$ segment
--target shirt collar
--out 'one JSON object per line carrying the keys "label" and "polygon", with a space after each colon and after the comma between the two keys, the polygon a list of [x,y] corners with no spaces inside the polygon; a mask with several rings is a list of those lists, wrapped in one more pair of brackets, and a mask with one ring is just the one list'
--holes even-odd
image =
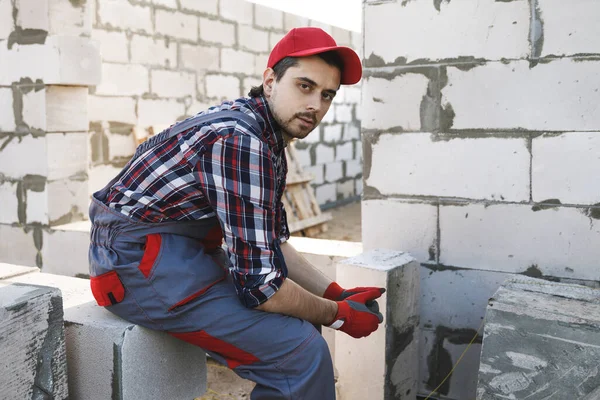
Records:
{"label": "shirt collar", "polygon": [[263,119],[265,124],[263,134],[263,136],[269,145],[277,153],[281,152],[287,145],[283,137],[281,128],[274,118],[268,105],[268,103],[265,97],[261,95],[261,96],[250,98],[247,104],[252,111],[257,114]]}

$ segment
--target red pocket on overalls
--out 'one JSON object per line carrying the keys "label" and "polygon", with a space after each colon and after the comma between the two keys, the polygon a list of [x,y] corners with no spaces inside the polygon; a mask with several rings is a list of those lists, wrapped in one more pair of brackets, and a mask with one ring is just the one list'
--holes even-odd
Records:
{"label": "red pocket on overalls", "polygon": [[116,304],[122,301],[125,293],[124,288],[115,270],[95,277],[90,278],[91,284],[90,282],[92,293],[99,306],[108,306]]}

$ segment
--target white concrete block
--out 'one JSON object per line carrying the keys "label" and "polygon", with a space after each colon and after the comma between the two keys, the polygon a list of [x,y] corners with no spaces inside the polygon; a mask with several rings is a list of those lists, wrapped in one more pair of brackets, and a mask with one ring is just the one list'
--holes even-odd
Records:
{"label": "white concrete block", "polygon": [[283,17],[283,12],[279,10],[269,7],[257,4],[254,6],[255,12],[255,19],[254,23],[258,26],[269,29],[277,29],[281,30],[284,26]]}
{"label": "white concrete block", "polygon": [[69,2],[65,2],[62,0],[48,0],[48,7],[50,28],[49,35],[80,36],[90,36],[92,29],[92,22],[95,17],[95,2],[80,2],[76,4]]}
{"label": "white concrete block", "polygon": [[[382,134],[377,143],[373,143],[370,174],[366,179],[368,185],[376,188],[383,194],[424,195],[514,201],[528,201],[530,189],[530,156],[525,139],[478,138],[474,139],[456,139],[445,141],[432,140],[431,135],[426,133],[409,133],[405,134]],[[424,163],[425,158],[432,161]]]}
{"label": "white concrete block", "polygon": [[309,20],[309,24],[308,25],[312,27],[318,27],[325,31],[327,33],[331,35],[332,33],[332,26],[323,22],[318,21],[314,20]]}
{"label": "white concrete block", "polygon": [[194,0],[179,0],[181,5],[181,9],[188,11],[194,11],[207,14],[215,15],[219,15],[218,8],[218,0],[204,0],[200,1]]}
{"label": "white concrete block", "polygon": [[[148,398],[165,398],[180,400],[193,398],[204,393],[206,386],[205,354],[203,350],[174,338],[163,332],[151,331],[132,324],[114,315],[94,303],[89,286],[89,280],[61,276],[43,273],[30,273],[7,281],[59,287],[63,295],[65,307],[64,316],[66,323],[67,359],[70,397],[97,400],[115,397],[126,399],[139,397]],[[185,375],[190,379],[180,379]],[[118,385],[111,384],[116,380]]]}
{"label": "white concrete block", "polygon": [[384,321],[377,330],[366,338],[357,340],[342,332],[336,332],[335,343],[335,364],[339,373],[340,398],[349,399],[380,399],[397,397],[400,392],[405,399],[416,399],[418,376],[419,311],[420,283],[419,264],[409,255],[401,252],[389,250],[373,250],[355,257],[339,262],[336,271],[336,278],[340,286],[350,288],[360,286],[385,287],[387,292],[377,300]]}
{"label": "white concrete block", "polygon": [[353,177],[353,178],[357,177],[362,174],[363,171],[362,164],[359,160],[350,160],[345,162],[346,168],[346,177]]}
{"label": "white concrete block", "polygon": [[198,39],[198,17],[196,16],[178,12],[174,12],[163,10],[155,10],[156,28],[156,32],[164,35],[196,42]]}
{"label": "white concrete block", "polygon": [[20,87],[19,90],[21,92],[22,104],[22,111],[21,113],[23,121],[30,129],[46,131],[47,129],[47,120],[49,116],[47,110],[47,95],[45,87],[28,88]]}
{"label": "white concrete block", "polygon": [[111,165],[97,165],[99,166],[90,167],[88,171],[88,196],[90,196],[95,192],[103,188],[113,178],[118,175],[122,168],[118,168]]}
{"label": "white concrete block", "polygon": [[594,185],[590,185],[589,172],[600,170],[600,134],[596,132],[579,132],[575,133],[565,133],[557,136],[553,135],[546,135],[534,138],[532,148],[533,159],[532,164],[532,194],[534,202],[541,202],[548,199],[558,199],[564,204],[593,204],[600,203],[600,193]]}
{"label": "white concrete block", "polygon": [[128,40],[125,32],[111,32],[99,29],[92,29],[92,40],[96,41],[103,61],[112,62],[126,63],[129,61],[128,48]]}
{"label": "white concrete block", "polygon": [[0,110],[2,110],[0,113],[0,131],[7,132],[14,132],[16,128],[13,105],[13,92],[11,88],[0,88]]}
{"label": "white concrete block", "polygon": [[18,209],[19,203],[17,195],[17,183],[6,182],[2,182],[0,185],[0,204],[2,204],[2,207],[0,207],[0,224],[11,224],[19,222],[18,213]]}
{"label": "white concrete block", "polygon": [[235,21],[241,24],[253,24],[253,3],[243,0],[221,0],[219,4],[219,10],[222,17],[226,19]]}
{"label": "white concrete block", "polygon": [[355,141],[355,153],[354,157],[356,160],[360,160],[362,163],[363,157],[363,146],[362,141]]}
{"label": "white concrete block", "polygon": [[325,164],[325,180],[328,182],[335,182],[343,177],[343,162],[339,161],[337,162],[333,162]]}
{"label": "white concrete block", "polygon": [[35,267],[29,267],[10,264],[0,263],[0,279],[6,279],[20,275],[22,275],[34,272],[39,272],[39,268]]}
{"label": "white concrete block", "polygon": [[228,48],[223,48],[221,51],[221,71],[231,73],[252,74],[253,70],[248,66],[255,66],[255,58],[254,54],[248,52],[235,50]]}
{"label": "white concrete block", "polygon": [[135,152],[136,145],[132,134],[127,134],[127,135],[119,133],[107,133],[108,141],[108,149],[109,161],[118,161],[130,158]]}
{"label": "white concrete block", "polygon": [[231,23],[218,21],[200,17],[199,22],[200,26],[199,30],[200,34],[200,40],[204,42],[221,44],[225,46],[232,46],[236,44],[235,25]]}
{"label": "white concrete block", "polygon": [[206,93],[209,98],[224,99],[233,99],[240,96],[240,82],[238,78],[233,76],[219,75],[208,75],[205,77],[206,89]]}
{"label": "white concrete block", "polygon": [[12,0],[0,0],[0,40],[6,40],[14,29],[13,11],[13,7]]}
{"label": "white concrete block", "polygon": [[358,123],[359,122],[363,120],[364,109],[360,103],[358,104],[356,104],[354,109],[355,119]]}
{"label": "white concrete block", "polygon": [[139,32],[153,33],[152,14],[152,10],[150,6],[140,5],[134,5],[129,2],[118,0],[98,0],[98,11],[99,23],[103,26],[107,26]]}
{"label": "white concrete block", "polygon": [[322,205],[331,202],[335,202],[337,199],[337,189],[335,183],[330,183],[328,184],[324,184],[316,187],[315,192],[315,196],[317,201],[319,205]]}
{"label": "white concrete block", "polygon": [[47,225],[49,224],[48,211],[48,197],[46,191],[28,190],[26,196],[26,201],[24,201],[25,211],[25,223],[30,224],[38,224]]}
{"label": "white concrete block", "polygon": [[351,122],[353,119],[352,113],[353,107],[350,105],[335,105],[335,120],[342,123]]}
{"label": "white concrete block", "polygon": [[553,61],[547,64],[541,63],[530,69],[528,61],[516,61],[508,64],[498,63],[490,63],[464,72],[456,68],[448,67],[448,84],[442,90],[442,104],[450,103],[455,114],[452,129],[469,129],[473,128],[550,130],[554,131],[597,130],[600,125],[600,115],[596,112],[596,105],[600,100],[600,91],[595,90],[600,83],[599,61],[576,62],[566,58]]}
{"label": "white concrete block", "polygon": [[335,112],[334,107],[330,107],[328,111],[326,113],[321,122],[330,124],[335,122]]}
{"label": "white concrete block", "polygon": [[40,398],[69,399],[67,373],[65,335],[61,296],[60,291],[54,288],[0,283],[0,335],[2,342],[0,353],[3,361],[0,365],[0,387],[2,387],[2,397],[8,399]]}
{"label": "white concrete block", "polygon": [[[46,139],[42,137],[35,138],[30,135],[8,138],[3,139],[2,144],[3,149],[0,152],[0,173],[6,177],[16,179],[22,178],[26,175],[32,175],[47,176],[48,171],[47,162]],[[28,160],[28,162],[22,162],[22,160]]]}
{"label": "white concrete block", "polygon": [[352,140],[356,140],[360,139],[360,124],[358,125],[354,123],[344,124],[343,140],[346,141]]}
{"label": "white concrete block", "polygon": [[48,180],[64,179],[79,174],[85,174],[87,169],[88,157],[87,151],[88,147],[88,135],[86,130],[85,132],[64,134],[62,133],[55,133],[46,135],[46,147],[48,154]]}
{"label": "white concrete block", "polygon": [[385,248],[407,252],[422,262],[435,258],[437,243],[437,223],[438,213],[437,206],[433,204],[419,203],[406,200],[390,199],[383,200],[363,200],[361,204],[361,215],[362,221],[363,243],[365,250],[380,248]]}
{"label": "white concrete block", "polygon": [[364,184],[362,178],[355,180],[355,183],[357,195],[362,195],[363,191]]}
{"label": "white concrete block", "polygon": [[47,121],[45,129],[48,132],[76,132],[87,131],[89,127],[87,108],[88,92],[88,88],[84,86],[62,86],[52,85],[46,87],[46,103]]}
{"label": "white concrete block", "polygon": [[40,79],[46,84],[85,85],[96,85],[100,80],[100,56],[97,47],[92,44],[88,38],[60,36],[49,36],[44,44],[20,45],[14,44],[10,50],[5,46],[0,46],[0,57],[3,61],[0,65],[0,85],[10,85],[14,82],[18,82],[23,76],[28,77],[33,81]]}
{"label": "white concrete block", "polygon": [[405,130],[421,130],[421,104],[428,88],[429,80],[425,75],[409,73],[397,76],[392,79],[369,77],[364,79],[362,105],[364,117],[362,121],[362,129],[387,129],[401,126]]}
{"label": "white concrete block", "polygon": [[353,86],[346,86],[345,88],[344,101],[347,103],[356,104],[360,104],[361,102],[362,93],[362,89],[360,85],[355,85]]}
{"label": "white concrete block", "polygon": [[124,96],[133,95],[141,95],[150,91],[149,84],[149,73],[146,67],[138,65],[124,65],[120,64],[102,63],[102,83],[96,87],[96,95]]}
{"label": "white concrete block", "polygon": [[75,213],[75,218],[81,218],[86,215],[89,207],[88,185],[87,181],[77,180],[64,180],[47,182],[46,188],[48,196],[48,217],[50,224],[55,224],[63,218],[69,217]]}
{"label": "white concrete block", "polygon": [[205,72],[207,70],[214,71],[219,70],[219,49],[215,47],[210,47],[194,45],[180,44],[180,54],[183,67],[201,73]]}
{"label": "white concrete block", "polygon": [[[85,276],[89,274],[89,263],[88,258],[90,226],[90,221],[83,221],[65,225],[55,226],[49,231],[44,231],[43,241],[44,245],[42,251],[43,259],[44,263],[42,272],[73,277],[78,276]],[[94,300],[90,298],[89,301]]]}
{"label": "white concrete block", "polygon": [[255,59],[255,63],[254,74],[258,76],[262,79],[263,73],[265,70],[267,66],[268,60],[268,55],[264,54],[260,55],[256,55]]}
{"label": "white concrete block", "polygon": [[90,121],[111,121],[131,124],[135,124],[137,120],[136,115],[136,103],[135,99],[128,97],[107,97],[92,95],[88,96],[88,113]]}
{"label": "white concrete block", "polygon": [[42,261],[35,244],[41,245],[41,240],[42,234],[41,229],[27,229],[20,227],[16,227],[0,224],[0,237],[5,238],[10,238],[10,240],[0,240],[0,254],[2,254],[2,261],[6,263],[32,267],[36,266],[37,261]]}
{"label": "white concrete block", "polygon": [[345,97],[346,85],[343,85],[337,90],[336,95],[333,100],[333,104],[342,104],[345,102],[344,97]]}
{"label": "white concrete block", "polygon": [[270,52],[269,43],[269,36],[268,32],[256,29],[251,26],[247,25],[238,25],[238,42],[240,47],[247,49],[251,51],[260,52]]}
{"label": "white concrete block", "polygon": [[332,33],[331,35],[339,46],[351,46],[352,44],[351,32],[345,29],[339,28],[335,26],[332,26]]}
{"label": "white concrete block", "polygon": [[600,44],[588,38],[600,36],[600,28],[596,22],[596,17],[600,11],[600,4],[593,1],[584,1],[574,2],[571,7],[567,4],[558,0],[540,0],[537,4],[543,23],[543,43],[541,56],[555,55],[556,56],[582,54],[600,54]]}
{"label": "white concrete block", "polygon": [[318,166],[314,166],[306,167],[304,168],[304,172],[310,174],[313,178],[310,183],[314,185],[319,185],[324,183],[324,166],[322,165],[316,165]]}
{"label": "white concrete block", "polygon": [[14,8],[16,12],[16,25],[24,29],[34,29],[38,30],[49,31],[49,22],[48,1],[24,0],[15,0]]}
{"label": "white concrete block", "polygon": [[345,143],[336,145],[336,161],[340,161],[351,160],[354,158],[354,143],[352,142],[347,142]]}
{"label": "white concrete block", "polygon": [[529,269],[533,273],[549,276],[595,280],[600,277],[596,261],[600,255],[600,250],[594,245],[600,238],[600,225],[595,218],[597,213],[588,213],[587,209],[561,208],[533,211],[530,205],[494,205],[486,207],[480,203],[466,206],[440,206],[441,251],[440,260],[441,264],[488,270],[511,272],[523,272]]}
{"label": "white concrete block", "polygon": [[152,39],[154,38],[134,34],[131,39],[131,61],[136,64],[155,65],[171,68],[175,68],[177,65],[177,43],[167,39]]}
{"label": "white concrete block", "polygon": [[310,26],[309,25],[309,20],[308,18],[293,14],[289,13],[284,13],[284,28],[287,32],[288,31],[296,27]]}
{"label": "white concrete block", "polygon": [[154,93],[161,97],[176,97],[195,96],[196,92],[196,75],[192,73],[161,70],[151,70],[151,85],[152,93]]}
{"label": "white concrete block", "polygon": [[323,127],[323,140],[326,142],[337,142],[341,140],[342,138],[342,127],[344,127],[340,124],[335,124],[333,125],[327,125]]}
{"label": "white concrete block", "polygon": [[150,100],[140,99],[138,103],[138,125],[142,127],[149,127],[155,125],[169,125],[175,122],[179,118],[185,114],[185,104],[174,100]]}
{"label": "white concrete block", "polygon": [[[525,1],[507,2],[496,2],[491,0],[476,2],[441,2],[438,11],[432,2],[387,2],[383,4],[366,4],[364,12],[365,23],[365,58],[369,59],[373,54],[383,59],[384,63],[394,63],[400,56],[410,62],[418,59],[439,60],[450,58],[471,57],[498,60],[502,58],[515,59],[523,59],[529,55],[529,37],[530,5]],[[392,46],[385,39],[389,37],[388,26],[397,26],[398,41]],[[428,34],[420,35],[413,35],[419,29]]]}
{"label": "white concrete block", "polygon": [[178,8],[177,1],[178,0],[152,0],[152,4],[162,6],[167,8],[176,9]]}
{"label": "white concrete block", "polygon": [[274,32],[269,32],[269,45],[270,49],[271,49],[283,38],[285,34],[284,33]]}
{"label": "white concrete block", "polygon": [[324,144],[320,144],[315,147],[316,160],[316,164],[325,164],[329,163],[334,162],[335,158],[335,147]]}
{"label": "white concrete block", "polygon": [[337,182],[337,191],[338,197],[340,197],[343,199],[347,199],[351,197],[355,196],[355,184],[354,180],[347,180],[344,182]]}
{"label": "white concrete block", "polygon": [[303,139],[301,139],[303,143],[320,143],[321,141],[321,132],[322,128],[318,126]]}

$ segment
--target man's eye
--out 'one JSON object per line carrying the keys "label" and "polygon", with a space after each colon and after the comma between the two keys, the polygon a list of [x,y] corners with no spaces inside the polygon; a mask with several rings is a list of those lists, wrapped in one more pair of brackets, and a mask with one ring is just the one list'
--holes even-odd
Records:
{"label": "man's eye", "polygon": [[329,101],[333,100],[333,96],[331,94],[325,93],[324,92],[323,97],[324,99]]}
{"label": "man's eye", "polygon": [[307,90],[311,88],[310,87],[309,85],[305,83],[301,83],[300,86],[303,90]]}

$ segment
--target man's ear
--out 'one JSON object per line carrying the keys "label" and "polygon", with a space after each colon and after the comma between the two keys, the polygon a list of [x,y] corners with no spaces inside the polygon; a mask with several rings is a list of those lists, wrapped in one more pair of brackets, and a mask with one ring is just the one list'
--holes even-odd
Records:
{"label": "man's ear", "polygon": [[274,82],[275,82],[275,73],[273,69],[272,68],[268,68],[264,71],[263,76],[263,90],[266,97],[268,97],[271,95]]}

